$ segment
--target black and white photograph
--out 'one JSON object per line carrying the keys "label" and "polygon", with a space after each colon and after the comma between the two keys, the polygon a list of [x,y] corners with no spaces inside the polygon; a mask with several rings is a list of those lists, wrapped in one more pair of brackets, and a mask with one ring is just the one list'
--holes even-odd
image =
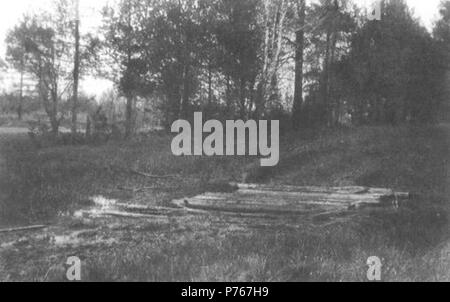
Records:
{"label": "black and white photograph", "polygon": [[277,297],[271,285],[305,283],[450,282],[450,0],[2,0],[0,5],[0,283],[178,283],[177,289],[167,291],[177,298]]}

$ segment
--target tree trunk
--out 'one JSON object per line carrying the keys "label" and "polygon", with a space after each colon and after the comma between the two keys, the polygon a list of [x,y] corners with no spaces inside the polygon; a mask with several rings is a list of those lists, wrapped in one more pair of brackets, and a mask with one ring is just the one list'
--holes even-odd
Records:
{"label": "tree trunk", "polygon": [[233,103],[232,105],[231,90],[231,82],[230,75],[227,75],[226,80],[226,102],[227,114],[227,118],[234,118],[234,111],[233,113],[234,108]]}
{"label": "tree trunk", "polygon": [[333,74],[333,70],[332,70],[335,60],[335,54],[337,42],[337,32],[336,32],[338,24],[339,6],[338,0],[334,0],[334,5],[333,20],[327,34],[327,65],[325,70],[326,76],[325,94],[325,98],[327,109],[327,124],[331,127],[335,126],[336,121],[335,117],[336,103],[335,105],[336,99],[330,99]]}
{"label": "tree trunk", "polygon": [[52,101],[52,106],[50,119],[52,131],[55,137],[59,134],[60,121],[58,118],[58,92],[57,94],[58,89],[57,86],[51,91]]}
{"label": "tree trunk", "polygon": [[72,116],[72,134],[77,134],[77,121],[78,99],[79,78],[80,56],[80,41],[79,22],[80,24],[79,15],[79,0],[76,0],[76,9],[75,32],[75,48],[74,69],[73,76],[74,80],[73,89],[73,93]]}
{"label": "tree trunk", "polygon": [[212,72],[212,68],[211,64],[209,64],[208,69],[208,103],[210,107],[212,104],[213,99],[213,95]]}
{"label": "tree trunk", "polygon": [[265,101],[266,93],[266,89],[268,73],[269,65],[269,56],[270,36],[270,29],[269,25],[270,15],[270,0],[265,0],[264,3],[265,13],[264,18],[265,16],[265,22],[264,47],[263,62],[262,76],[260,82],[258,83],[256,97],[256,110],[255,115],[258,120],[262,116],[264,109],[263,109]]}
{"label": "tree trunk", "polygon": [[270,82],[270,93],[269,100],[274,96],[278,97],[278,93],[279,89],[278,84],[279,80],[278,78],[278,74],[280,66],[280,59],[282,51],[283,45],[283,38],[284,26],[287,13],[288,9],[287,2],[283,1],[280,5],[279,12],[279,18],[276,30],[274,33],[274,37],[276,37],[276,41],[274,38],[274,56],[272,61],[271,72],[269,75],[268,79]]}
{"label": "tree trunk", "polygon": [[240,81],[239,94],[240,110],[240,114],[242,119],[245,120],[247,115],[246,101],[245,90],[245,80],[241,79]]}
{"label": "tree trunk", "polygon": [[18,120],[20,121],[22,120],[23,108],[23,94],[24,76],[24,67],[22,63],[22,67],[20,77],[20,84],[19,99],[19,103],[17,109]]}
{"label": "tree trunk", "polygon": [[134,134],[135,129],[134,116],[134,100],[133,96],[129,95],[127,96],[126,113],[126,132],[125,134],[127,139],[132,137]]}
{"label": "tree trunk", "polygon": [[257,87],[256,94],[256,104],[255,117],[258,121],[263,116],[265,97],[265,89],[266,83],[263,81],[259,82]]}
{"label": "tree trunk", "polygon": [[328,94],[329,76],[328,69],[329,71],[330,51],[331,32],[328,30],[326,38],[326,50],[324,62],[324,66],[322,74],[321,89],[321,106],[324,106],[326,115],[325,117],[325,121],[322,122],[326,124],[327,124],[330,110],[330,108],[328,100]]}
{"label": "tree trunk", "polygon": [[337,40],[336,33],[333,33],[332,36],[330,54],[331,52],[330,58],[330,62],[328,66],[327,75],[327,88],[326,86],[327,91],[326,92],[327,98],[329,105],[329,120],[328,124],[332,127],[335,126],[336,122],[336,110],[338,99],[337,101],[336,97],[330,98],[331,94],[331,90],[333,81],[333,68],[335,60],[335,53]]}
{"label": "tree trunk", "polygon": [[189,75],[190,73],[190,69],[188,64],[186,64],[184,68],[183,75],[183,89],[181,103],[180,110],[180,114],[182,118],[187,119],[189,118],[188,115],[190,99],[190,82],[189,84],[190,79]]}
{"label": "tree trunk", "polygon": [[52,114],[51,118],[50,116],[50,121],[52,133],[55,137],[58,136],[59,132],[59,122],[57,118],[57,117]]}
{"label": "tree trunk", "polygon": [[292,117],[293,127],[296,131],[299,128],[301,121],[303,101],[303,74],[304,56],[304,52],[305,16],[306,4],[304,0],[299,4],[298,12],[299,22],[299,29],[296,33],[296,43],[295,66],[295,90],[294,94],[293,115]]}

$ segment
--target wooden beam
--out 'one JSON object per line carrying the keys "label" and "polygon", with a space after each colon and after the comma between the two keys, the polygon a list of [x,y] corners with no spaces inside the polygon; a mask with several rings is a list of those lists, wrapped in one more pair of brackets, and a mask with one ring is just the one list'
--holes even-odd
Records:
{"label": "wooden beam", "polygon": [[0,229],[0,233],[7,233],[25,231],[31,231],[43,229],[48,227],[45,225],[33,225],[35,226],[18,227],[14,228]]}
{"label": "wooden beam", "polygon": [[196,210],[216,212],[249,213],[265,213],[287,215],[291,214],[296,215],[312,214],[327,211],[336,212],[357,209],[366,206],[385,206],[396,205],[400,201],[409,198],[409,193],[397,192],[390,189],[358,187],[299,187],[279,185],[235,184],[233,185],[239,189],[231,193],[206,193],[202,195],[173,202],[179,207],[191,210]]}

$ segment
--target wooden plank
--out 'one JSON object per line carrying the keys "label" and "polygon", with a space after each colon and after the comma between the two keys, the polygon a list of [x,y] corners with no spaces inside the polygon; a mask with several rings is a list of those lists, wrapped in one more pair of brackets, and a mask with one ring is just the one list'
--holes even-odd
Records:
{"label": "wooden plank", "polygon": [[[182,208],[186,211],[186,213],[202,215],[209,214],[216,212],[228,216],[238,218],[244,218],[267,219],[271,219],[276,218],[273,216],[277,214],[269,210],[247,210],[241,211],[241,209],[237,209],[221,207],[212,207],[208,206],[194,205],[190,204],[187,199],[180,199],[172,201],[173,204]],[[297,214],[292,212],[284,211],[283,214]],[[318,214],[322,213],[323,211],[318,212]],[[301,214],[306,214],[305,212]]]}
{"label": "wooden plank", "polygon": [[409,197],[408,193],[399,193],[389,189],[357,187],[305,187],[283,186],[277,185],[273,186],[269,186],[250,184],[234,184],[239,189],[232,193],[206,193],[202,195],[174,202],[179,206],[193,210],[246,213],[296,214],[295,215],[325,211],[344,211],[359,208],[365,205],[383,205],[399,199]]}
{"label": "wooden plank", "polygon": [[290,198],[293,202],[296,201],[300,203],[309,201],[314,202],[344,203],[359,201],[372,201],[376,202],[380,201],[383,195],[377,194],[366,194],[362,195],[352,194],[321,193],[314,193],[292,192],[264,191],[248,190],[241,190],[236,193],[237,196],[257,196],[261,198],[275,199],[280,197],[285,198]]}
{"label": "wooden plank", "polygon": [[45,225],[33,225],[35,226],[31,226],[12,228],[2,229],[1,228],[0,233],[7,233],[25,231],[31,231],[43,229],[48,227]]}
{"label": "wooden plank", "polygon": [[[353,194],[362,193],[367,192],[368,188],[360,186],[338,187],[333,187],[311,186],[301,186],[279,185],[272,185],[250,184],[244,184],[238,183],[233,185],[240,190],[260,190],[267,191],[290,192],[317,193],[330,193]],[[384,192],[386,192],[386,189],[378,189]]]}
{"label": "wooden plank", "polygon": [[232,194],[218,193],[208,193],[194,198],[200,202],[207,202],[211,203],[224,202],[232,203],[237,202],[244,204],[268,204],[274,206],[280,206],[311,205],[324,205],[337,206],[341,205],[346,206],[356,203],[368,203],[375,204],[381,202],[383,196],[375,194],[357,195],[330,194],[320,193],[306,193],[284,192],[258,191],[254,190],[240,190]]}
{"label": "wooden plank", "polygon": [[193,204],[210,205],[222,205],[227,204],[245,207],[280,207],[293,208],[297,207],[301,208],[318,206],[329,207],[343,207],[348,206],[352,203],[351,201],[345,202],[328,202],[326,199],[322,200],[314,200],[305,198],[303,200],[290,196],[285,196],[281,194],[279,196],[245,195],[233,194],[227,195],[229,196],[224,195],[220,198],[216,196],[212,198],[210,195],[203,195],[187,199],[189,203]]}
{"label": "wooden plank", "polygon": [[177,175],[154,175],[138,171],[132,170],[130,170],[130,173],[140,176],[148,178],[157,179],[163,179],[176,178],[179,176]]}
{"label": "wooden plank", "polygon": [[134,213],[146,214],[151,215],[158,215],[163,216],[167,215],[184,214],[179,210],[181,209],[163,207],[155,206],[151,206],[132,204],[131,204],[118,203],[114,206],[122,211]]}
{"label": "wooden plank", "polygon": [[83,213],[89,215],[87,216],[103,217],[107,216],[123,218],[146,219],[150,218],[153,219],[158,219],[165,218],[164,216],[160,215],[145,214],[126,212],[127,211],[111,210],[102,210],[94,212],[90,211],[80,211]]}
{"label": "wooden plank", "polygon": [[228,213],[251,214],[260,214],[293,215],[309,215],[313,213],[318,214],[326,210],[320,208],[305,210],[289,208],[277,207],[267,207],[256,205],[258,206],[250,207],[244,205],[234,204],[214,204],[216,205],[208,204],[203,204],[199,203],[191,204],[192,199],[187,200],[183,200],[181,205],[181,201],[176,201],[177,204],[183,207],[194,210],[206,212],[219,212]]}
{"label": "wooden plank", "polygon": [[361,195],[372,194],[384,196],[395,196],[402,199],[407,199],[410,197],[410,193],[400,192],[396,192],[391,189],[381,188],[372,188],[360,186],[334,187],[305,186],[274,185],[246,184],[235,183],[231,185],[241,190],[256,190],[260,191],[283,192],[315,193],[334,194],[340,194]]}
{"label": "wooden plank", "polygon": [[286,200],[285,196],[281,195],[276,198],[271,197],[267,198],[260,196],[253,197],[251,196],[244,197],[237,194],[210,194],[179,200],[175,202],[178,206],[186,208],[207,211],[233,212],[240,213],[261,213],[284,214],[302,214],[333,210],[347,210],[351,203],[335,203],[312,201],[299,202]]}

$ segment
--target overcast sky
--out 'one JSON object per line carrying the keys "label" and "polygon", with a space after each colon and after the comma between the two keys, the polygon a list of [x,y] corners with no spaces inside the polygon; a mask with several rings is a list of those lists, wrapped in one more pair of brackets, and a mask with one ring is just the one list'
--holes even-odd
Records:
{"label": "overcast sky", "polygon": [[[4,60],[6,51],[5,40],[8,31],[18,23],[24,14],[29,13],[38,13],[43,10],[48,10],[51,6],[54,0],[0,0],[1,5],[0,8],[0,57]],[[86,32],[92,31],[101,24],[101,19],[100,10],[107,4],[116,0],[80,0],[80,7],[81,31]],[[113,85],[108,80],[95,79],[87,77],[81,83],[81,89],[89,95],[94,95],[98,96]]]}
{"label": "overcast sky", "polygon": [[[5,58],[5,45],[4,41],[8,30],[15,26],[25,13],[38,12],[49,8],[54,0],[0,0],[2,3],[0,11],[0,57]],[[80,5],[82,25],[82,32],[91,31],[100,24],[100,9],[108,3],[116,1],[114,0],[80,0]],[[406,0],[409,5],[414,9],[415,15],[419,17],[427,28],[431,30],[433,23],[437,17],[440,0]],[[85,85],[85,90],[97,89],[100,84],[91,82],[91,85]],[[373,0],[353,0],[362,5],[367,5],[373,2]]]}
{"label": "overcast sky", "polygon": [[[25,13],[38,13],[42,10],[48,10],[52,5],[53,0],[0,0],[1,5],[0,8],[0,55],[4,57],[5,48],[4,41],[8,30],[15,26],[20,20]],[[100,21],[100,9],[111,0],[80,0],[80,8],[82,21],[82,30],[86,31],[93,26],[98,25]]]}
{"label": "overcast sky", "polygon": [[[52,0],[0,0],[2,3],[0,11],[0,56],[4,57],[5,47],[4,42],[7,31],[16,24],[25,13],[38,11],[41,9],[47,9],[51,4]],[[407,0],[408,4],[414,8],[416,14],[428,28],[432,28],[432,24],[436,17],[438,12],[438,6],[441,0]],[[90,27],[94,26],[99,23],[100,19],[99,10],[107,3],[114,0],[80,0],[82,19],[85,30]],[[371,2],[374,0],[355,0],[356,3],[360,3],[363,5]]]}

